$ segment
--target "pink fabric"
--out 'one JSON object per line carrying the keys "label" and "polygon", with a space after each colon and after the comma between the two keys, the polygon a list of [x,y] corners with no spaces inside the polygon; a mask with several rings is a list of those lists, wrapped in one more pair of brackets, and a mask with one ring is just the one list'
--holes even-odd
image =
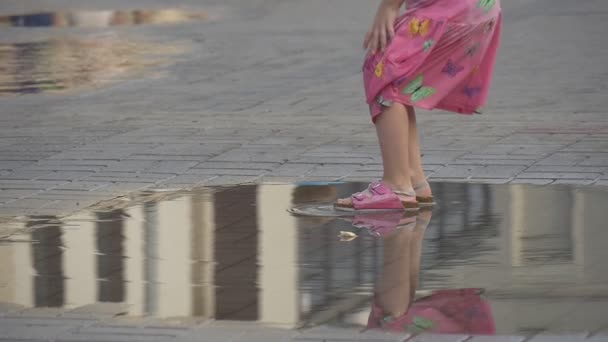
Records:
{"label": "pink fabric", "polygon": [[363,73],[366,96],[374,122],[382,111],[382,107],[397,102],[425,109],[441,109],[464,114],[478,113],[486,102],[497,51],[499,46],[502,18],[499,0],[406,0],[406,11],[398,18],[395,28],[395,35],[384,52],[367,56],[363,68]]}
{"label": "pink fabric", "polygon": [[355,227],[367,229],[371,234],[380,237],[388,235],[395,231],[398,226],[416,222],[416,216],[404,217],[403,212],[383,212],[385,213],[361,215],[353,217],[352,223]]}
{"label": "pink fabric", "polygon": [[488,302],[482,298],[481,289],[467,288],[465,289],[449,289],[436,291],[431,296],[418,300],[410,307],[406,313],[399,317],[386,316],[382,308],[377,304],[375,298],[368,322],[367,329],[381,329],[389,331],[400,332],[420,333],[424,332],[431,333],[469,334],[482,335],[494,335],[496,330],[491,308]]}
{"label": "pink fabric", "polygon": [[353,195],[352,196],[353,207],[357,210],[374,209],[403,209],[403,206],[397,195],[386,185],[381,182],[373,182],[367,189],[369,193],[360,192]]}

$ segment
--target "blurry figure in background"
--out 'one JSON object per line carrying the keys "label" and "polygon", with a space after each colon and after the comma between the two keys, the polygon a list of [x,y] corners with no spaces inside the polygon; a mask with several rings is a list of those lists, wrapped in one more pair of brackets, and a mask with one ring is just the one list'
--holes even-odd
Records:
{"label": "blurry figure in background", "polygon": [[[490,306],[482,297],[482,289],[456,289],[434,290],[422,296],[415,291],[418,287],[423,237],[432,215],[431,210],[424,210],[419,213],[413,226],[411,224],[401,229],[390,230],[387,225],[383,224],[384,228],[379,231],[377,224],[374,228],[384,240],[383,267],[381,277],[377,282],[371,312],[368,319],[367,329],[381,329],[396,332],[407,332],[416,334],[424,332],[437,333],[457,333],[483,335],[495,334],[495,327]],[[374,226],[370,220],[368,226]],[[374,221],[379,221],[378,216]]]}
{"label": "blurry figure in background", "polygon": [[[363,66],[364,86],[372,120],[376,128],[382,155],[384,171],[382,180],[371,184],[367,190],[335,202],[336,209],[361,211],[372,209],[412,210],[434,202],[432,192],[423,170],[414,107],[425,109],[440,109],[463,114],[479,113],[486,102],[500,39],[501,23],[500,0],[382,0],[373,23],[364,40],[364,47],[369,50]],[[405,3],[406,11],[400,15],[400,8]]]}

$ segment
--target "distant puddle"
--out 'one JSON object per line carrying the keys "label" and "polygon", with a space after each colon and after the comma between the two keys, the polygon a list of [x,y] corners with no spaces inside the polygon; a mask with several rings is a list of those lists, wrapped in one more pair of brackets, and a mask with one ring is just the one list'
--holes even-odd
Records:
{"label": "distant puddle", "polygon": [[0,16],[0,26],[29,27],[104,27],[126,25],[165,24],[173,24],[194,21],[198,21],[207,19],[207,13],[202,11],[191,11],[176,9],[161,9],[159,10],[122,10],[114,11],[110,10],[100,11],[75,11],[53,12],[46,12],[18,15]]}
{"label": "distant puddle", "polygon": [[162,317],[200,317],[204,319],[254,321],[294,328],[322,324],[355,328],[377,328],[392,331],[480,334],[533,334],[539,332],[593,332],[608,325],[608,273],[605,268],[608,213],[608,192],[594,189],[552,188],[441,183],[432,184],[439,207],[413,216],[394,214],[348,217],[317,217],[291,216],[285,209],[298,205],[326,202],[364,188],[362,183],[306,186],[270,185],[209,188],[184,192],[148,192],[111,201],[66,218],[49,216],[28,217],[16,222],[25,232],[0,242],[0,302],[16,303],[28,307],[53,307],[75,312],[92,303],[114,303],[122,308],[116,314]]}
{"label": "distant puddle", "polygon": [[46,41],[9,44],[0,44],[0,95],[27,94],[77,89],[86,86],[98,86],[117,79],[122,76],[135,73],[157,63],[151,56],[157,57],[167,56],[175,53],[179,50],[177,46],[154,46],[150,44],[133,42],[115,37],[102,37],[88,40],[78,39],[58,39]]}

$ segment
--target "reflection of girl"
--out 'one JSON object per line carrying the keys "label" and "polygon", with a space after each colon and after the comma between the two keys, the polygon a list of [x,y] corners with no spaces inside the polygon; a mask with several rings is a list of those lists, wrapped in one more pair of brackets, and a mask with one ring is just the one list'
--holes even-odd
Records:
{"label": "reflection of girl", "polygon": [[421,248],[424,231],[431,217],[431,211],[425,211],[419,214],[415,229],[402,229],[385,236],[384,243],[383,269],[381,278],[377,282],[372,310],[369,317],[367,327],[383,329],[391,331],[416,333],[425,332],[448,333],[486,334],[495,334],[495,328],[489,305],[481,296],[481,290],[475,289],[436,290],[430,295],[414,301],[418,278],[421,259]]}

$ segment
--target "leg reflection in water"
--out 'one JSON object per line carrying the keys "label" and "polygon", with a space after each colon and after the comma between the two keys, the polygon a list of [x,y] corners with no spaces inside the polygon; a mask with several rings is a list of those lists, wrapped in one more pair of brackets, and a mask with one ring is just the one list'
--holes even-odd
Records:
{"label": "leg reflection in water", "polygon": [[495,334],[495,327],[489,304],[482,297],[482,289],[469,288],[465,289],[448,289],[434,290],[422,295],[422,290],[416,295],[420,270],[423,237],[432,215],[432,211],[422,211],[418,216],[414,227],[403,229],[397,229],[383,236],[384,242],[383,270],[381,276],[377,282],[372,307],[367,326],[370,329],[380,329],[397,332],[422,333],[422,332],[480,334],[484,335]]}

